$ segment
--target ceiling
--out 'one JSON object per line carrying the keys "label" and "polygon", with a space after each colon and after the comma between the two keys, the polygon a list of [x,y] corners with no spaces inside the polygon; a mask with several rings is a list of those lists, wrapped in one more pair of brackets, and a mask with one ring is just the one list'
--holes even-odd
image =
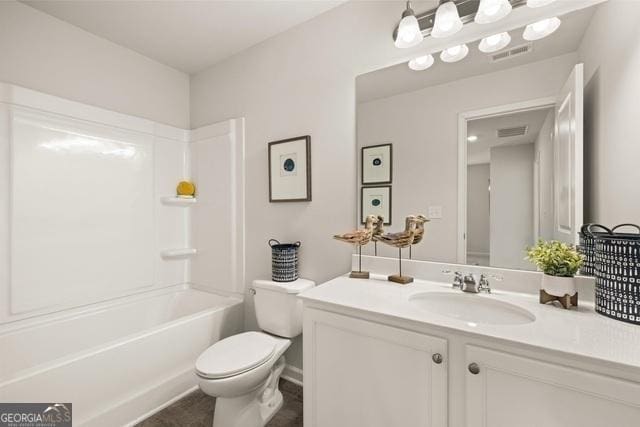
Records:
{"label": "ceiling", "polygon": [[[538,135],[547,115],[553,108],[544,108],[470,121],[467,124],[467,135],[474,135],[478,137],[477,141],[468,143],[467,163],[471,165],[478,164],[489,163],[490,159],[490,148],[497,146],[517,145],[531,143],[535,142]],[[528,127],[525,135],[520,136],[497,138],[497,129],[515,127],[525,125]]]}
{"label": "ceiling", "polygon": [[[533,42],[533,49],[530,53],[498,62],[490,62],[488,55],[478,51],[478,41],[469,45],[469,53],[467,57],[459,62],[451,64],[443,63],[436,54],[434,66],[424,71],[414,71],[409,69],[406,63],[402,63],[383,69],[359,76],[357,80],[357,103],[367,102],[440,84],[481,74],[493,72],[518,66],[556,56],[576,51],[595,11],[595,7],[589,7],[561,17],[563,25],[553,34],[543,39]],[[513,40],[505,50],[527,43],[522,37],[523,28],[509,32]]]}
{"label": "ceiling", "polygon": [[205,1],[133,1],[92,1],[22,0],[23,3],[113,42],[131,49],[167,65],[190,74],[196,73],[241,51],[342,4],[346,0],[332,0],[314,1],[308,0],[286,1],[267,0]]}

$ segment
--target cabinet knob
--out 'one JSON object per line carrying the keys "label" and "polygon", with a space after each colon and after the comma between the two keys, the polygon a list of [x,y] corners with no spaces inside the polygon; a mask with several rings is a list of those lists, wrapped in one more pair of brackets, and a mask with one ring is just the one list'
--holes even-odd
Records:
{"label": "cabinet knob", "polygon": [[443,358],[441,354],[439,353],[434,353],[432,356],[432,358],[433,362],[437,364],[441,364],[443,360]]}
{"label": "cabinet knob", "polygon": [[480,368],[478,364],[474,362],[468,365],[468,369],[471,374],[476,375],[480,372]]}

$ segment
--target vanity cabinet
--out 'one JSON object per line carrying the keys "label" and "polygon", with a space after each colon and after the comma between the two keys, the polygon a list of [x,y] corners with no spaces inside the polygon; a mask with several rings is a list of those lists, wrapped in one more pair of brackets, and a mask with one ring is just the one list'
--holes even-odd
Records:
{"label": "vanity cabinet", "polygon": [[358,313],[339,314],[324,308],[304,306],[304,427],[604,427],[640,427],[640,383],[636,374],[631,382],[620,370],[613,373],[600,363],[580,361],[510,344],[498,344],[488,339],[451,332],[425,325],[414,325],[416,330],[406,330],[392,319],[388,322],[382,318],[360,318]]}
{"label": "vanity cabinet", "polygon": [[465,392],[467,427],[512,427],[516,426],[573,427],[637,427],[640,423],[640,384],[626,381],[606,376],[474,346],[468,344],[465,349],[467,365]]}
{"label": "vanity cabinet", "polygon": [[304,318],[304,354],[305,374],[304,427],[443,427],[447,425],[447,341],[444,339],[319,310],[305,309]]}

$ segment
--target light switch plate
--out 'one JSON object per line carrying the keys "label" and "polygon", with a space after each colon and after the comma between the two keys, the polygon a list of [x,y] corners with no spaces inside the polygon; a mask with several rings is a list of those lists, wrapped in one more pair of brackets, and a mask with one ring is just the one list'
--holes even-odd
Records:
{"label": "light switch plate", "polygon": [[429,206],[428,209],[428,213],[429,219],[441,219],[442,217],[442,206]]}

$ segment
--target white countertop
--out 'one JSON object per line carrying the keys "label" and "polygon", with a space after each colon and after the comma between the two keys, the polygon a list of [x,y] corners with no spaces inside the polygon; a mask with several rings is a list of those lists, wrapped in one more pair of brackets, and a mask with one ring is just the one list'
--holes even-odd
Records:
{"label": "white countertop", "polygon": [[494,289],[491,294],[477,294],[472,296],[479,298],[489,298],[510,303],[525,309],[535,316],[536,320],[530,323],[514,325],[495,325],[469,322],[434,313],[421,309],[408,300],[411,295],[427,291],[461,293],[449,284],[419,280],[407,285],[400,285],[377,279],[352,279],[342,276],[306,291],[298,296],[309,305],[327,305],[349,310],[357,310],[380,316],[444,328],[453,332],[461,332],[506,341],[510,343],[523,344],[635,368],[640,368],[640,326],[617,321],[600,315],[594,311],[593,304],[580,302],[578,307],[566,310],[557,306],[539,304],[537,295],[514,293]]}

